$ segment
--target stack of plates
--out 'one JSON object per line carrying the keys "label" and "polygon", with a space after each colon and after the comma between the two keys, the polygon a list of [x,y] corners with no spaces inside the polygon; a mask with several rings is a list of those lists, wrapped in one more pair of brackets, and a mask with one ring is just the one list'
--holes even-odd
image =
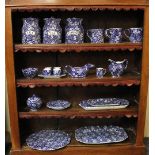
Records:
{"label": "stack of plates", "polygon": [[118,109],[125,108],[129,105],[129,101],[125,99],[115,98],[99,98],[97,99],[90,99],[81,101],[79,105],[80,106],[84,109],[87,110],[97,110],[112,109]]}

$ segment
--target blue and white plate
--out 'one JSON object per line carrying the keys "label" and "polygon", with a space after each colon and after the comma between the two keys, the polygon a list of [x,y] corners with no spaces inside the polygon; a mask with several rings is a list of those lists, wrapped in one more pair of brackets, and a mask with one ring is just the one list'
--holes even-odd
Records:
{"label": "blue and white plate", "polygon": [[70,135],[64,132],[65,131],[55,130],[42,130],[38,132],[36,132],[34,133],[29,136],[26,140],[27,145],[31,148],[34,149],[43,151],[47,151],[56,150],[62,148],[66,146],[70,143],[71,139]]}
{"label": "blue and white plate", "polygon": [[84,109],[87,110],[97,110],[112,109],[118,109],[125,108],[129,105],[129,101],[125,99],[115,98],[99,98],[97,99],[90,99],[81,101],[79,105],[80,106]]}
{"label": "blue and white plate", "polygon": [[71,106],[71,103],[67,101],[63,100],[53,100],[55,101],[51,101],[46,104],[47,107],[54,110],[63,110]]}
{"label": "blue and white plate", "polygon": [[61,78],[65,76],[66,76],[66,74],[56,75],[45,75],[39,74],[38,77],[47,78],[51,78],[49,79],[53,78],[51,79],[56,78]]}
{"label": "blue and white plate", "polygon": [[114,143],[121,142],[127,139],[128,137],[127,133],[125,131],[122,127],[116,126],[86,126],[75,130],[75,136],[76,140],[82,143],[89,144],[99,144]]}

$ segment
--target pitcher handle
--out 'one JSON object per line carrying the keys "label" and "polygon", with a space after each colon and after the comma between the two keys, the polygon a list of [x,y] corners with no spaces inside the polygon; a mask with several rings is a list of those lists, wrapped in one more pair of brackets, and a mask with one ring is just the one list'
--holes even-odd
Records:
{"label": "pitcher handle", "polygon": [[127,69],[128,61],[126,58],[124,61],[125,68],[123,69]]}
{"label": "pitcher handle", "polygon": [[91,37],[90,32],[92,31],[88,30],[87,31],[87,35],[91,41]]}
{"label": "pitcher handle", "polygon": [[128,38],[129,38],[129,35],[128,36],[126,32],[128,32],[128,34],[130,34],[130,30],[129,29],[125,29],[124,31],[124,35]]}
{"label": "pitcher handle", "polygon": [[109,33],[110,29],[106,29],[105,31],[105,35],[109,38],[110,38],[110,34],[109,36],[110,32]]}

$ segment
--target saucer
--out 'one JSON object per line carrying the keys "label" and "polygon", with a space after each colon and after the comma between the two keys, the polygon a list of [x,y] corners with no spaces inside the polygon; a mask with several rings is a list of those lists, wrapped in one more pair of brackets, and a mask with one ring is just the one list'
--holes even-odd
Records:
{"label": "saucer", "polygon": [[66,76],[66,74],[56,75],[45,75],[39,74],[38,77],[49,78],[60,78]]}

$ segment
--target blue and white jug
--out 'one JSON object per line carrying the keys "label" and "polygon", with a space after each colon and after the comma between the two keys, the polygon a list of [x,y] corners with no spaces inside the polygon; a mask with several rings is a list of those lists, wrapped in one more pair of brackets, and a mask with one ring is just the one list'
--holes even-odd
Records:
{"label": "blue and white jug", "polygon": [[78,18],[68,18],[67,21],[68,22],[66,27],[65,28],[65,42],[69,44],[74,44],[83,43],[84,37],[84,30],[82,24],[82,20],[84,19]]}
{"label": "blue and white jug", "polygon": [[61,19],[50,17],[52,18],[45,18],[44,21],[45,23],[43,29],[43,43],[46,44],[57,44],[61,43],[62,37],[62,29],[60,25],[60,23]]}
{"label": "blue and white jug", "polygon": [[22,43],[25,44],[40,44],[41,42],[40,32],[39,21],[37,18],[33,18],[29,17],[31,18],[23,18],[22,34]]}

